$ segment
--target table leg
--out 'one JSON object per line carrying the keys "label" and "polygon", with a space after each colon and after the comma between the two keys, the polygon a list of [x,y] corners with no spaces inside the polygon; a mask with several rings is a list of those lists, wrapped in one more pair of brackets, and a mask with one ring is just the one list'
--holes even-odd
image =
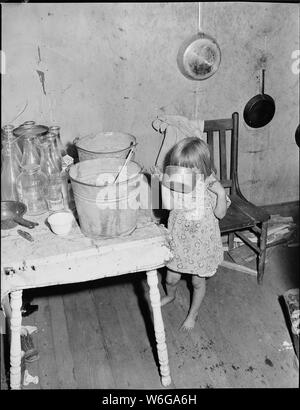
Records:
{"label": "table leg", "polygon": [[157,270],[152,270],[147,272],[147,280],[150,290],[150,296],[151,306],[153,311],[154,327],[155,335],[157,346],[158,357],[160,366],[160,370],[162,385],[166,386],[170,385],[171,381],[170,371],[168,361],[168,357],[167,346],[165,340],[165,334],[163,321],[161,311],[160,297],[160,293],[158,287],[158,283]]}
{"label": "table leg", "polygon": [[10,327],[11,331],[10,350],[10,381],[11,389],[21,389],[21,332],[22,316],[21,312],[22,302],[22,290],[11,292],[10,298],[11,310]]}

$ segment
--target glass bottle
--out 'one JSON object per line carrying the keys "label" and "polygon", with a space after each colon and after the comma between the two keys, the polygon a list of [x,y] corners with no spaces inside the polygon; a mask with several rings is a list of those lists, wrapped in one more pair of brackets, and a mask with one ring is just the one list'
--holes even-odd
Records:
{"label": "glass bottle", "polygon": [[49,128],[49,132],[54,133],[56,136],[56,141],[57,147],[60,153],[61,157],[63,157],[68,154],[67,153],[66,150],[61,141],[60,134],[60,126],[50,126]]}
{"label": "glass bottle", "polygon": [[19,198],[27,207],[27,215],[39,215],[47,212],[46,194],[48,181],[46,176],[41,170],[40,165],[36,164],[29,165],[25,165],[22,169],[22,173],[17,177],[17,187]]}
{"label": "glass bottle", "polygon": [[48,138],[50,148],[50,152],[51,156],[57,167],[61,172],[62,169],[62,158],[61,153],[57,144],[57,136],[55,133],[51,132],[49,132],[46,136],[47,140]]}
{"label": "glass bottle", "polygon": [[9,138],[2,140],[2,151],[1,166],[2,164],[1,173],[1,200],[11,200],[15,201],[19,199],[17,190],[16,186],[16,182],[17,178],[20,173],[20,163],[15,154],[16,150],[15,146],[16,142]]}
{"label": "glass bottle", "polygon": [[50,145],[49,140],[46,139],[46,140],[40,143],[41,156],[40,161],[41,169],[47,176],[49,178],[59,175],[60,172],[51,155]]}
{"label": "glass bottle", "polygon": [[60,172],[53,159],[51,155],[50,146],[49,140],[45,139],[47,140],[40,144],[41,150],[41,169],[46,175],[48,179],[48,183],[46,197],[49,211],[55,211],[59,210],[64,209],[64,205],[62,191],[62,181],[61,177]]}
{"label": "glass bottle", "polygon": [[14,144],[11,144],[11,147],[14,152],[14,155],[21,164],[22,154],[22,152],[17,142],[18,140],[13,133],[14,127],[13,125],[9,124],[3,127],[1,131],[1,139],[2,145],[3,147],[3,142],[9,139]]}
{"label": "glass bottle", "polygon": [[21,166],[24,167],[25,165],[29,165],[40,164],[40,157],[36,144],[36,140],[35,136],[31,135],[26,135],[24,138],[23,153],[22,157]]}

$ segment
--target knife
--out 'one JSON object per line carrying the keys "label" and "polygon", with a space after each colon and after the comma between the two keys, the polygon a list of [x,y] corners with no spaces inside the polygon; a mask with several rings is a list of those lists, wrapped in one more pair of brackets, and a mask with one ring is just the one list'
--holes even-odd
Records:
{"label": "knife", "polygon": [[35,241],[34,240],[34,239],[31,235],[30,233],[23,231],[18,229],[17,232],[19,235],[31,242]]}

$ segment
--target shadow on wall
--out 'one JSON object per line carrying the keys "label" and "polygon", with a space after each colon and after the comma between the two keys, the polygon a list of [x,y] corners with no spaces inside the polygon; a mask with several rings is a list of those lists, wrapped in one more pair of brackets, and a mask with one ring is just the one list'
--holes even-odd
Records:
{"label": "shadow on wall", "polygon": [[68,142],[66,145],[67,154],[74,158],[74,163],[80,162],[79,161],[79,159],[77,149],[74,143],[72,142]]}

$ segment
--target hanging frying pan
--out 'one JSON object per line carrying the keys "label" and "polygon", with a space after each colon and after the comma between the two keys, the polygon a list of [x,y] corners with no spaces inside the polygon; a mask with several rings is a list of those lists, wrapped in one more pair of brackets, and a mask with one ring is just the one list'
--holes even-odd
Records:
{"label": "hanging frying pan", "polygon": [[213,37],[203,32],[201,28],[201,3],[198,3],[199,7],[199,20],[198,33],[186,39],[180,47],[177,56],[177,65],[182,74],[187,78],[193,80],[204,80],[212,76],[217,70],[221,61],[221,52],[218,44]]}
{"label": "hanging frying pan", "polygon": [[299,124],[296,130],[295,135],[295,139],[296,143],[300,149],[300,124]]}
{"label": "hanging frying pan", "polygon": [[275,103],[272,97],[264,93],[264,87],[265,69],[262,69],[262,79],[261,94],[258,94],[250,99],[246,105],[244,109],[244,114],[243,112],[244,119],[247,125],[253,128],[259,128],[264,126],[268,124],[272,119],[275,113]]}

